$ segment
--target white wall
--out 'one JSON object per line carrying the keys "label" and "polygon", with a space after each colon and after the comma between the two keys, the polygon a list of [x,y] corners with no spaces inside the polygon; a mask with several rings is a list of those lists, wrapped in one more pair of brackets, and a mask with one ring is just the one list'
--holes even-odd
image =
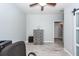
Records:
{"label": "white wall", "polygon": [[24,13],[20,10],[13,4],[5,4],[7,3],[3,4],[4,3],[1,4],[0,2],[0,40],[12,40],[14,42],[22,40],[25,41],[26,37],[25,39],[26,32],[25,34],[26,30],[25,28],[26,26],[26,17]]}
{"label": "white wall", "polygon": [[73,9],[75,8],[79,8],[79,4],[75,3],[77,4],[67,4],[67,5],[64,10],[64,48],[69,51],[73,56],[74,54],[74,26],[73,28],[74,24],[74,18],[72,12]]}
{"label": "white wall", "polygon": [[26,40],[29,38],[27,37],[33,35],[33,29],[39,29],[37,28],[44,29],[44,41],[47,42],[54,42],[54,38],[53,40],[54,36],[54,21],[62,21],[63,19],[63,15],[61,14],[52,14],[54,15],[50,14],[30,14],[26,15]]}

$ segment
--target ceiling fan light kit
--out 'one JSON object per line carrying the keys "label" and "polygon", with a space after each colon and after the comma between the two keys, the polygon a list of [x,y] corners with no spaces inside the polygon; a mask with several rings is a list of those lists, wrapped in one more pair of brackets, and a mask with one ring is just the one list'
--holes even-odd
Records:
{"label": "ceiling fan light kit", "polygon": [[47,4],[45,3],[38,3],[42,6],[45,6]]}

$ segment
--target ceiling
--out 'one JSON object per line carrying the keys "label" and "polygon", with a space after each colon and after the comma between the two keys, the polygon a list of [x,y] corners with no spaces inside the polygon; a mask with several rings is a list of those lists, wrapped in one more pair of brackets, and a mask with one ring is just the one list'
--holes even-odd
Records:
{"label": "ceiling", "polygon": [[44,7],[44,11],[41,11],[41,9],[40,5],[37,5],[33,7],[29,7],[30,4],[33,4],[31,3],[17,3],[16,5],[23,11],[28,14],[38,14],[43,13],[47,14],[58,13],[63,13],[64,7],[66,4],[62,3],[56,3],[58,4],[54,7],[47,5]]}

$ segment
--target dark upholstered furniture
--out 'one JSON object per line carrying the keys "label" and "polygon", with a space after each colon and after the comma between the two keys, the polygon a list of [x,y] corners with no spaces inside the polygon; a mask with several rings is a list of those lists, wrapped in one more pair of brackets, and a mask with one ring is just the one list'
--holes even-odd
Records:
{"label": "dark upholstered furniture", "polygon": [[11,40],[0,40],[0,53],[1,51],[1,50],[5,48],[7,46],[13,43],[12,42]]}
{"label": "dark upholstered furniture", "polygon": [[26,56],[26,50],[25,43],[23,41],[19,41],[17,42],[12,44],[6,47],[1,51],[0,55],[3,56]]}

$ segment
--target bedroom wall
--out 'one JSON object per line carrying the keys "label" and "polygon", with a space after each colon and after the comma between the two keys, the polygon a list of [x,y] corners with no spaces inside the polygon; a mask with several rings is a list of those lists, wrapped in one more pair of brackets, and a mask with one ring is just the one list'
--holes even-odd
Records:
{"label": "bedroom wall", "polygon": [[0,40],[12,40],[14,42],[22,40],[25,41],[26,39],[26,27],[25,29],[26,25],[26,17],[25,13],[23,13],[20,9],[15,6],[15,4],[9,4],[11,3],[7,4],[9,3],[2,4],[4,3],[0,3]]}
{"label": "bedroom wall", "polygon": [[38,29],[39,28],[44,30],[44,42],[54,42],[54,38],[53,40],[54,36],[54,21],[62,21],[63,19],[63,14],[61,13],[57,14],[27,14],[26,17],[26,41],[28,41],[28,36],[32,36],[33,35],[33,31],[34,29]]}

